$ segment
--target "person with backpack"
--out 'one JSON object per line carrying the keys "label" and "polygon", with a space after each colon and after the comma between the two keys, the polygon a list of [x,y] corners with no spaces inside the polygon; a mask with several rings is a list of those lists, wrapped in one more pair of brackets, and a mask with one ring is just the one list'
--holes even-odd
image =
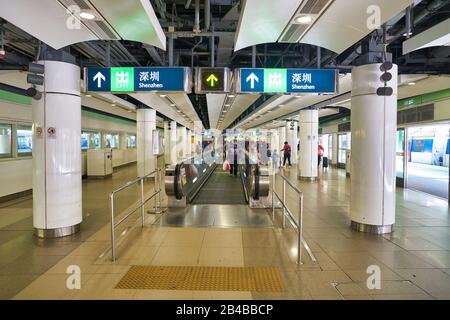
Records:
{"label": "person with backpack", "polygon": [[286,162],[287,160],[290,167],[291,165],[291,147],[287,141],[285,141],[284,144],[283,149],[279,150],[282,151],[284,155],[283,166],[287,165],[286,164]]}

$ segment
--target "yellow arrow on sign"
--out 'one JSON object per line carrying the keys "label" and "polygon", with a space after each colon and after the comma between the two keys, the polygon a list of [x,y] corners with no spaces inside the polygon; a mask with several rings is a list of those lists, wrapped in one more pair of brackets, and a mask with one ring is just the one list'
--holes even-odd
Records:
{"label": "yellow arrow on sign", "polygon": [[215,82],[219,81],[219,79],[213,74],[212,74],[205,80],[208,82],[209,82],[211,87],[214,87],[215,86]]}

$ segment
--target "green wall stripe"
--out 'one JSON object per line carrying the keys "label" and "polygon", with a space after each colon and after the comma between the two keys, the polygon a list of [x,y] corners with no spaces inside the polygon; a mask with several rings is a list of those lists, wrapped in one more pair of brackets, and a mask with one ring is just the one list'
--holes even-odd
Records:
{"label": "green wall stripe", "polygon": [[18,94],[10,92],[4,90],[0,90],[0,100],[4,101],[9,102],[20,104],[27,105],[31,106],[32,102],[32,98]]}
{"label": "green wall stripe", "polygon": [[84,117],[98,120],[105,121],[120,123],[120,124],[132,126],[136,126],[136,122],[132,120],[127,120],[105,115],[90,111],[84,110],[82,110],[82,117]]}
{"label": "green wall stripe", "polygon": [[414,106],[418,106],[422,104],[430,103],[436,101],[450,98],[450,89],[445,89],[443,90],[429,93],[421,95],[411,97],[403,99],[398,101],[398,108],[399,110],[410,107]]}

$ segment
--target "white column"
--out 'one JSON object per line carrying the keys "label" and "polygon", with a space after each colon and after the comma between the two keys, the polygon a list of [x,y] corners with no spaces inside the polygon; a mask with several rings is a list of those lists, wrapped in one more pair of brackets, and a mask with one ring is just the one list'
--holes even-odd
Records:
{"label": "white column", "polygon": [[277,129],[279,130],[278,131],[279,141],[278,151],[282,149],[285,141],[286,141],[286,127],[281,127]]}
{"label": "white column", "polygon": [[298,153],[297,149],[298,141],[298,132],[297,134],[298,128],[298,123],[295,121],[288,121],[286,124],[286,140],[289,144],[291,147],[291,160],[292,164],[297,164],[298,162]]}
{"label": "white column", "polygon": [[170,165],[178,163],[177,162],[177,125],[176,121],[171,121],[169,122],[164,122],[164,126],[165,148],[165,157],[166,165]]}
{"label": "white column", "polygon": [[177,130],[177,161],[179,162],[185,160],[186,160],[186,148],[187,132],[185,127],[178,127]]}
{"label": "white column", "polygon": [[271,129],[273,130],[270,130],[270,138],[271,136],[270,145],[270,150],[272,153],[276,151],[278,152],[281,148],[281,146],[279,149],[280,144],[278,132],[279,131],[275,129]]}
{"label": "white column", "polygon": [[32,108],[33,130],[33,174],[32,178],[33,192],[33,222],[36,235],[40,237],[62,237],[77,232],[82,221],[82,197],[80,141],[81,127],[80,71],[79,67],[70,63],[55,61],[44,61],[45,67],[45,80],[43,85],[37,88],[44,94],[40,100],[33,100]]}
{"label": "white column", "polygon": [[338,162],[339,152],[338,146],[339,147],[338,139],[338,135],[339,134],[335,133],[333,135],[333,164],[336,168],[337,167],[339,160]]}
{"label": "white column", "polygon": [[137,109],[137,162],[138,176],[142,177],[149,174],[155,170],[156,156],[153,155],[153,131],[156,130],[156,110],[150,109]]}
{"label": "white column", "polygon": [[299,115],[300,129],[300,151],[298,167],[298,179],[314,181],[318,179],[318,131],[319,119],[318,110],[301,110]]}
{"label": "white column", "polygon": [[185,157],[187,159],[191,158],[192,154],[191,152],[192,148],[191,146],[192,142],[192,137],[191,130],[189,129],[187,129],[186,139],[186,143],[185,152],[186,152]]}
{"label": "white column", "polygon": [[382,85],[380,79],[381,73],[379,64],[372,64],[357,67],[353,69],[352,76],[353,81],[351,106],[352,110],[351,123],[352,133],[351,178],[351,196],[350,215],[352,222],[352,228],[361,231],[379,233],[388,233],[392,231],[392,227],[395,221],[395,168],[397,113],[397,78],[398,69],[396,64],[391,71],[393,78],[388,85],[394,89],[394,94],[389,97],[381,97],[376,95],[376,89]]}

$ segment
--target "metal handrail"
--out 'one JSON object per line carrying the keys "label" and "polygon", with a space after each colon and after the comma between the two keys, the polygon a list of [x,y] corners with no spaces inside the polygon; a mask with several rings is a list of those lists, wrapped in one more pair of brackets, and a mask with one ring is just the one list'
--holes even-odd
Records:
{"label": "metal handrail", "polygon": [[[282,190],[282,197],[279,196],[275,189],[276,183],[276,174],[274,172],[272,182],[272,218],[275,219],[275,196],[279,200],[283,207],[282,226],[283,229],[286,228],[286,216],[294,228],[298,233],[297,264],[302,265],[302,242],[313,262],[317,261],[309,246],[303,237],[303,210],[304,196],[302,191],[296,186],[288,180],[288,178],[281,174],[278,175],[283,179]],[[299,203],[298,224],[295,220],[293,214],[286,204],[286,183],[298,194],[299,198]]]}
{"label": "metal handrail", "polygon": [[[156,196],[159,195],[159,207],[161,207],[161,201],[162,185],[161,187],[162,176],[161,178],[162,170],[159,168],[146,175],[135,179],[126,183],[120,187],[112,191],[109,196],[110,201],[111,217],[111,245],[112,261],[116,261],[115,234],[115,228],[117,227],[133,214],[141,208],[141,219],[142,227],[144,227],[145,217],[145,204],[152,199],[155,198],[155,209],[156,207]],[[137,183],[140,183],[140,204],[135,208],[129,212],[123,217],[119,221],[115,222],[114,205],[114,196],[119,192]],[[150,195],[151,196],[144,200],[144,179],[155,176],[155,192]],[[158,186],[158,190],[156,190],[156,186]]]}

